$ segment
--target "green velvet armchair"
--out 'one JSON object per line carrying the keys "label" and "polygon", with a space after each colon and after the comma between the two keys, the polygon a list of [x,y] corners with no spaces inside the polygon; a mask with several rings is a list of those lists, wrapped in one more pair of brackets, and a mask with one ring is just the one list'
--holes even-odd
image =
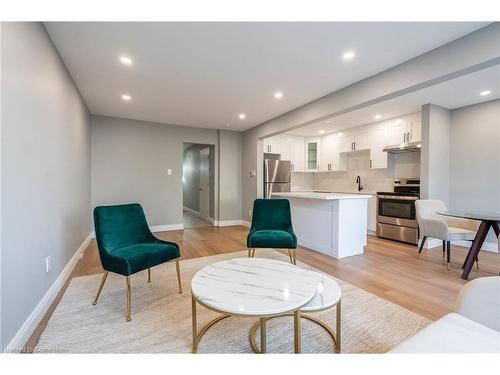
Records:
{"label": "green velvet armchair", "polygon": [[248,256],[253,258],[256,248],[274,248],[287,249],[291,264],[296,264],[296,257],[297,239],[292,226],[290,204],[287,199],[258,199],[254,200],[252,223],[247,239]]}
{"label": "green velvet armchair", "polygon": [[179,290],[182,294],[179,263],[180,252],[179,247],[176,243],[161,240],[156,238],[149,229],[143,209],[140,204],[126,204],[111,206],[99,206],[94,209],[94,220],[96,239],[102,265],[105,271],[100,285],[94,300],[92,304],[96,305],[109,272],[117,273],[126,277],[127,313],[127,321],[131,321],[131,296],[130,275],[144,270],[148,270],[148,282],[151,282],[151,267],[173,260],[175,261]]}

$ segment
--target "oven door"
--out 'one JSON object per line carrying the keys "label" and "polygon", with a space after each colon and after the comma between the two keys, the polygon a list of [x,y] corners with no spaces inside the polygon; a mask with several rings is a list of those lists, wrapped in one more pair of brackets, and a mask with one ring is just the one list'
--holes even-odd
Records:
{"label": "oven door", "polygon": [[377,220],[379,223],[383,223],[408,227],[417,228],[417,225],[415,211],[415,203],[416,197],[390,196],[384,196],[378,195],[378,215]]}

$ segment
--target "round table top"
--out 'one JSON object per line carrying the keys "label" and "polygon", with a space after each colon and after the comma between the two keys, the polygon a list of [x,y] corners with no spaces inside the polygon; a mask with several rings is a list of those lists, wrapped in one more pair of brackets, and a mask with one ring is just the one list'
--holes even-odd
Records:
{"label": "round table top", "polygon": [[491,211],[487,212],[483,211],[472,211],[450,210],[444,211],[438,211],[437,213],[441,215],[453,217],[469,219],[483,221],[495,221],[500,222],[500,212]]}
{"label": "round table top", "polygon": [[321,274],[281,261],[259,258],[237,258],[212,264],[202,269],[195,274],[191,283],[191,293],[201,304],[220,312],[234,315],[253,316],[270,316],[290,312],[300,308],[312,300],[318,288],[318,284],[321,280]]}
{"label": "round table top", "polygon": [[335,280],[328,276],[317,272],[318,276],[317,288],[314,296],[311,301],[301,308],[301,311],[308,312],[312,312],[321,310],[329,308],[337,304],[341,297],[341,288]]}

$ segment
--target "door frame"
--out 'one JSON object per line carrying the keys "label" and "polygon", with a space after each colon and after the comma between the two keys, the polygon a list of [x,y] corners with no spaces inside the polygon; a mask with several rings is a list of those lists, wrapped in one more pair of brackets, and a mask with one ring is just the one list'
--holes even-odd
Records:
{"label": "door frame", "polygon": [[[213,173],[210,168],[210,149],[211,148],[207,147],[199,150],[200,160],[200,175],[199,198],[199,211],[201,218],[207,221],[210,221],[210,211],[211,195],[212,193],[210,184],[211,172]],[[207,160],[207,183],[208,193],[203,191],[203,166],[204,160]],[[207,200],[205,203],[205,199]]]}

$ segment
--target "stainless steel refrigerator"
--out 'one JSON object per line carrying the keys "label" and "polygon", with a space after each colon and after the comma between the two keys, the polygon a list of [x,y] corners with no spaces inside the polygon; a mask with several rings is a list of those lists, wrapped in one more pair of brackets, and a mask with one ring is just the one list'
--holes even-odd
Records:
{"label": "stainless steel refrigerator", "polygon": [[272,197],[272,192],[291,192],[291,162],[283,160],[273,159],[271,158],[275,155],[268,154],[264,154],[264,198],[268,199]]}

